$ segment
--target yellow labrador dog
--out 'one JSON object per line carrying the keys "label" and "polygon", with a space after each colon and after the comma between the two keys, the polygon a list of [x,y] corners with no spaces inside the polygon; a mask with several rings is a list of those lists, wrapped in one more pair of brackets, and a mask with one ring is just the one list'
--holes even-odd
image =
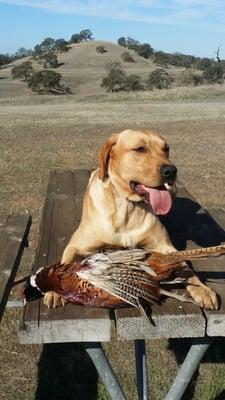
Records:
{"label": "yellow labrador dog", "polygon": [[[129,129],[117,134],[112,134],[99,151],[99,167],[91,175],[84,199],[82,218],[79,227],[73,235],[63,254],[62,263],[70,263],[76,255],[87,255],[94,252],[100,248],[141,247],[151,250],[167,253],[175,250],[165,228],[159,220],[158,215],[163,215],[168,213],[172,205],[172,200],[176,191],[175,184],[177,169],[169,159],[169,147],[165,140],[157,133],[151,130],[142,131]],[[216,294],[201,282],[195,274],[190,270],[189,284],[187,288],[188,292],[199,305],[209,309],[218,307]],[[64,304],[63,299],[52,291],[45,294],[44,303],[49,307]]]}

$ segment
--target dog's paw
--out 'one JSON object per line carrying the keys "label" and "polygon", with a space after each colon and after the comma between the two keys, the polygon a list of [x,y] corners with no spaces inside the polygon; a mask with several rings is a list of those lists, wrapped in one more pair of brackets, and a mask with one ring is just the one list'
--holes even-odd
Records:
{"label": "dog's paw", "polygon": [[49,308],[55,308],[61,306],[66,306],[64,305],[68,302],[54,291],[49,291],[44,294],[44,300],[43,298],[44,305],[45,305]]}
{"label": "dog's paw", "polygon": [[195,286],[191,284],[187,286],[187,290],[189,294],[200,307],[210,310],[219,308],[219,303],[217,294],[212,290],[206,286],[205,285],[199,286]]}

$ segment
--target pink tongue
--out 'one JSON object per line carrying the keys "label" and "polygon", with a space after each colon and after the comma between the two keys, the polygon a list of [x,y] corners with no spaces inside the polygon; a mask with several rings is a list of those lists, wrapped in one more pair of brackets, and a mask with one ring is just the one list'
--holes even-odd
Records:
{"label": "pink tongue", "polygon": [[170,194],[169,191],[165,190],[161,190],[154,188],[147,187],[139,183],[136,187],[137,191],[141,194],[146,193],[146,191],[149,195],[149,201],[152,207],[154,214],[159,215],[164,215],[168,213],[171,208],[172,204],[172,199]]}

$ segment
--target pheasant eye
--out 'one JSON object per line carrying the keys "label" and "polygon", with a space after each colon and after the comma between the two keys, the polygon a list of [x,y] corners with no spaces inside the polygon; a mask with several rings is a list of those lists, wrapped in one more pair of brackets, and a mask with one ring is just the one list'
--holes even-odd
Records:
{"label": "pheasant eye", "polygon": [[134,151],[141,153],[145,152],[145,150],[146,150],[144,146],[142,146],[135,148]]}

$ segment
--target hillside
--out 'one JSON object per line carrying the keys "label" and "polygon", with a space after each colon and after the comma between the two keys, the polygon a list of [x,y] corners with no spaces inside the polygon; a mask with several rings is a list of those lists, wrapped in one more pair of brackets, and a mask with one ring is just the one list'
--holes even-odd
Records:
{"label": "hillside", "polygon": [[[60,72],[63,78],[63,83],[69,86],[74,94],[83,97],[103,94],[105,91],[101,86],[102,79],[106,72],[105,67],[106,63],[113,61],[120,61],[127,74],[135,73],[141,76],[143,80],[147,79],[149,72],[158,67],[150,60],[144,59],[132,50],[129,50],[133,57],[135,62],[130,63],[122,61],[121,54],[127,50],[119,45],[104,41],[91,41],[71,45],[70,51],[66,53],[58,54],[58,61],[63,64],[54,71]],[[6,67],[0,70],[0,97],[6,97],[28,95],[35,95],[27,88],[26,83],[11,79],[11,69],[13,66],[32,59],[29,57],[17,61]],[[184,70],[184,68],[178,68],[170,66],[167,70],[172,76],[179,76]],[[96,46],[103,45],[108,52],[101,54],[96,52]],[[32,60],[33,65],[36,70],[42,69],[41,65]]]}

